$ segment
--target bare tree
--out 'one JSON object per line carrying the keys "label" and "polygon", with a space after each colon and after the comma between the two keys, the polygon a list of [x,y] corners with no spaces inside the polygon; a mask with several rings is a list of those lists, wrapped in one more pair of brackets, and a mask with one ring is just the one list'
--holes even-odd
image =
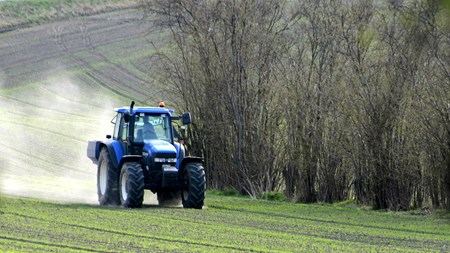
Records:
{"label": "bare tree", "polygon": [[273,74],[273,68],[281,56],[278,51],[279,45],[283,43],[283,14],[284,3],[279,1],[258,1],[254,2],[240,1],[212,1],[208,2],[196,1],[159,1],[151,8],[163,17],[162,23],[168,26],[176,43],[174,58],[165,53],[161,60],[162,66],[170,68],[166,71],[177,75],[165,77],[176,80],[172,83],[174,88],[182,93],[185,108],[193,111],[198,119],[191,134],[192,143],[198,143],[194,149],[204,154],[207,162],[206,167],[210,186],[221,188],[232,187],[242,192],[255,196],[265,191],[269,191],[277,187],[280,176],[276,163],[277,128],[281,118],[278,113],[276,88],[277,84]]}
{"label": "bare tree", "polygon": [[448,15],[450,8],[438,1],[426,0],[381,2],[377,1],[333,1],[329,0],[288,2],[282,1],[218,1],[161,0],[147,1],[146,8],[157,15],[159,24],[171,33],[171,42],[157,54],[159,80],[167,84],[179,109],[192,111],[196,118],[189,132],[189,151],[205,156],[209,187],[218,189],[233,188],[255,197],[267,191],[284,190],[289,199],[310,202],[322,201],[331,202],[354,198],[361,203],[384,209],[400,210],[430,202],[435,206],[445,206],[450,209],[450,114],[449,99],[450,69]]}
{"label": "bare tree", "polygon": [[307,202],[323,201],[330,202],[342,200],[347,197],[349,176],[343,167],[343,154],[339,147],[343,133],[341,129],[343,123],[339,114],[341,109],[339,92],[342,79],[342,73],[338,65],[339,59],[336,34],[338,17],[335,15],[340,5],[339,1],[324,1],[308,2],[298,1],[293,16],[297,20],[294,33],[296,39],[290,49],[291,53],[285,64],[285,80],[286,134],[286,144],[287,162],[284,169],[286,193],[289,198]]}
{"label": "bare tree", "polygon": [[373,6],[368,8],[360,3],[352,4],[352,8],[357,8],[356,15],[343,18],[342,35],[346,50],[343,53],[347,58],[352,67],[352,72],[350,76],[353,100],[351,110],[348,114],[355,127],[356,133],[352,136],[352,141],[357,148],[358,155],[353,155],[355,174],[355,191],[357,199],[363,203],[370,204],[377,208],[387,208],[396,210],[409,208],[417,190],[415,186],[420,184],[421,178],[421,166],[418,157],[420,149],[416,142],[418,138],[418,133],[411,116],[417,112],[412,107],[414,96],[412,91],[418,82],[417,77],[420,73],[420,67],[426,47],[426,35],[418,33],[419,27],[417,22],[412,22],[416,14],[411,12],[409,7],[400,2],[392,2],[378,8],[377,16],[374,16]]}
{"label": "bare tree", "polygon": [[450,95],[450,53],[448,49],[450,42],[450,29],[448,25],[450,20],[450,5],[437,1],[419,1],[414,5],[408,6],[407,10],[414,24],[413,40],[422,42],[427,50],[423,52],[423,56],[417,77],[415,109],[419,112],[416,116],[420,134],[421,153],[421,171],[423,191],[418,193],[421,199],[431,198],[432,205],[438,207],[442,206],[450,210],[450,105],[449,101]]}

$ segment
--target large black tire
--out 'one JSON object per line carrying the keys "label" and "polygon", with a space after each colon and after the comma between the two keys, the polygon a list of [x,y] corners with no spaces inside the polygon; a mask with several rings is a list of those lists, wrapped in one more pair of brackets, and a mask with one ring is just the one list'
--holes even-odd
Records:
{"label": "large black tire", "polygon": [[119,194],[119,187],[118,189],[119,181],[119,175],[117,169],[115,169],[111,160],[107,149],[103,148],[100,153],[98,165],[97,176],[97,188],[98,200],[101,205],[120,205]]}
{"label": "large black tire", "polygon": [[128,162],[123,165],[121,170],[119,183],[120,193],[120,197],[121,205],[125,207],[134,208],[138,208],[142,206],[144,193],[144,176],[141,164],[134,162]]}
{"label": "large black tire", "polygon": [[157,197],[159,205],[164,206],[177,206],[181,204],[181,192],[178,190],[174,191],[165,191],[157,192]]}
{"label": "large black tire", "polygon": [[182,203],[184,208],[191,208],[200,209],[203,207],[205,196],[206,182],[204,169],[201,163],[187,163],[184,168],[183,179],[184,179],[184,183],[187,187],[182,190]]}

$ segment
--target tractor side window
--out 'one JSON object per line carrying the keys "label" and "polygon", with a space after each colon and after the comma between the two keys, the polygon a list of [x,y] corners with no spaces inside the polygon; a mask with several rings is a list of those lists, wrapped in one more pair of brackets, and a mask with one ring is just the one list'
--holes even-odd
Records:
{"label": "tractor side window", "polygon": [[113,135],[113,139],[116,140],[118,139],[119,135],[120,123],[122,118],[122,114],[118,113],[114,119],[113,119],[112,123],[115,124]]}
{"label": "tractor side window", "polygon": [[136,114],[135,117],[134,135],[135,142],[143,142],[144,139],[143,136],[144,131],[143,126],[144,122],[144,118],[142,114]]}
{"label": "tractor side window", "polygon": [[123,122],[123,121],[122,119],[122,124],[121,139],[123,140],[127,140],[127,139],[128,123]]}

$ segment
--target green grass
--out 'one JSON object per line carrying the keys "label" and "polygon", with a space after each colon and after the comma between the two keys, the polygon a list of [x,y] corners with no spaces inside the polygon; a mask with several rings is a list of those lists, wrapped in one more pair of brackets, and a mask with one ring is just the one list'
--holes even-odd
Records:
{"label": "green grass", "polygon": [[10,1],[4,1],[0,2],[0,30],[6,30],[13,29],[18,26],[26,26],[40,24],[55,20],[83,15],[90,15],[107,11],[126,8],[138,5],[138,0],[12,0]]}
{"label": "green grass", "polygon": [[450,227],[449,220],[437,215],[423,216],[385,212],[368,211],[356,208],[344,208],[333,206],[308,205],[256,200],[240,197],[228,197],[207,195],[206,206],[203,210],[193,210],[174,207],[162,207],[148,204],[140,209],[128,209],[108,207],[101,207],[97,205],[52,203],[38,200],[1,196],[0,250],[25,252],[36,251],[57,251],[152,252],[157,251],[172,252],[209,252],[213,251],[226,252],[234,251],[281,252],[373,252],[383,251],[396,252],[422,252],[426,251],[445,252],[450,251]]}

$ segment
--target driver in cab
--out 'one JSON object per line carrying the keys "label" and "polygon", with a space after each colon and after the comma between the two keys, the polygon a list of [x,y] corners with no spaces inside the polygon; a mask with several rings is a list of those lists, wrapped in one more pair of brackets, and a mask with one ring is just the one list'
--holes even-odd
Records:
{"label": "driver in cab", "polygon": [[154,127],[149,121],[149,116],[144,116],[143,121],[144,121],[143,130],[143,138],[146,139],[156,139],[157,137],[156,133],[154,129]]}

